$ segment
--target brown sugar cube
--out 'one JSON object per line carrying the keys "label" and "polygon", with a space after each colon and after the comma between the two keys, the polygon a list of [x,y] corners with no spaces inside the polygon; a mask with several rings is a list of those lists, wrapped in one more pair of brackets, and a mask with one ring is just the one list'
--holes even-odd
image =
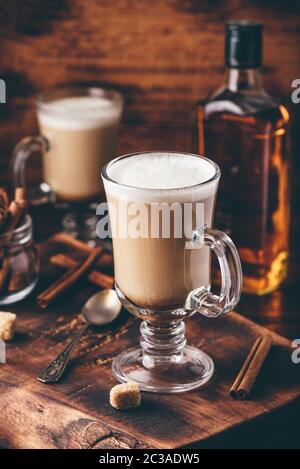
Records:
{"label": "brown sugar cube", "polygon": [[132,408],[140,406],[141,402],[141,398],[140,387],[137,383],[131,382],[127,382],[127,383],[116,385],[110,390],[110,403],[114,408],[119,409],[125,409]]}
{"label": "brown sugar cube", "polygon": [[9,312],[1,312],[0,310],[0,340],[8,341],[12,340],[12,339],[14,335],[16,316],[16,314]]}

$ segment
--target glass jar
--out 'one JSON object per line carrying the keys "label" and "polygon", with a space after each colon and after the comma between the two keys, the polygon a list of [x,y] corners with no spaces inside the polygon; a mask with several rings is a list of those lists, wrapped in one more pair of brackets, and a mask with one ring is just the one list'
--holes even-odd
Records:
{"label": "glass jar", "polygon": [[19,301],[26,297],[33,289],[37,283],[39,268],[39,259],[37,251],[33,241],[32,218],[27,214],[23,224],[12,232],[4,233],[0,235],[0,305],[5,305]]}

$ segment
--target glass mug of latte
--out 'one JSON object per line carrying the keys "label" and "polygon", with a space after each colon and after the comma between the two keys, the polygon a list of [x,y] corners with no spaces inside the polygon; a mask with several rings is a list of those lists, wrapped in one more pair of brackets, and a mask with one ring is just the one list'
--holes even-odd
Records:
{"label": "glass mug of latte", "polygon": [[[147,152],[122,156],[111,161],[101,171],[108,203],[108,208],[113,241],[116,291],[125,308],[142,320],[140,347],[122,353],[113,361],[113,373],[120,382],[136,381],[144,391],[159,392],[182,392],[201,386],[211,378],[214,368],[213,360],[205,353],[197,348],[186,345],[184,319],[197,312],[208,317],[216,317],[231,311],[240,299],[242,276],[241,266],[237,251],[231,239],[224,233],[211,228],[220,172],[219,167],[209,159],[196,155],[172,152],[164,153]],[[221,274],[221,286],[219,296],[210,292],[210,261],[211,251],[218,257]]]}
{"label": "glass mug of latte", "polygon": [[[66,203],[70,210],[64,217],[62,222],[65,230],[80,238],[87,240],[95,238],[96,217],[94,203],[102,197],[99,188],[99,169],[116,155],[118,130],[123,106],[123,100],[121,94],[113,90],[94,87],[71,86],[54,88],[40,95],[36,101],[37,115],[40,131],[40,136],[25,138],[15,147],[13,158],[13,174],[15,186],[25,186],[25,168],[27,158],[34,152],[42,152],[44,182],[36,189],[29,191],[30,204],[38,204],[50,200]],[[101,187],[103,198],[105,193]]]}

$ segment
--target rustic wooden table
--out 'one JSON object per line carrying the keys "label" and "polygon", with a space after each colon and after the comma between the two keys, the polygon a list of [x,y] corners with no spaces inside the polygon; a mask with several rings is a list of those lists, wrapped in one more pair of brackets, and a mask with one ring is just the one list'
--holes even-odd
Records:
{"label": "rustic wooden table", "polygon": [[[63,382],[55,386],[43,385],[34,379],[37,374],[61,349],[78,325],[74,315],[89,293],[85,286],[65,303],[55,305],[47,312],[38,310],[32,298],[10,308],[18,313],[21,327],[11,350],[9,368],[0,368],[1,410],[2,417],[6,415],[5,424],[0,427],[0,447],[83,447],[92,448],[167,447],[189,446],[202,448],[279,447],[300,447],[297,427],[300,408],[300,386],[283,374],[284,361],[274,362],[270,373],[264,374],[265,383],[258,389],[260,394],[250,402],[233,403],[228,396],[228,390],[232,381],[256,335],[262,333],[259,328],[235,318],[224,321],[216,329],[213,322],[204,323],[194,319],[188,325],[188,335],[191,342],[205,347],[220,364],[214,386],[205,391],[188,393],[189,397],[185,402],[181,396],[161,397],[158,404],[154,396],[145,396],[142,411],[130,413],[119,413],[111,409],[107,401],[109,387],[115,383],[110,370],[110,358],[137,339],[137,324],[125,315],[117,327],[117,331],[91,332],[81,344],[74,359],[72,368]],[[296,305],[297,288],[290,285],[267,297],[259,298],[243,297],[237,311],[275,332],[293,339],[300,336],[300,317]],[[49,207],[33,210],[36,240],[41,241],[59,229],[62,212]],[[42,275],[40,288],[49,283],[52,274]],[[293,373],[299,371],[293,365]],[[177,428],[175,433],[171,431],[171,427]]]}

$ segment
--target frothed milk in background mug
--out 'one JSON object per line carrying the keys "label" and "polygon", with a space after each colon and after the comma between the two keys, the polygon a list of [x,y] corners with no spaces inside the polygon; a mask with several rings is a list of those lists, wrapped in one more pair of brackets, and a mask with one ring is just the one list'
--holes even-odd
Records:
{"label": "frothed milk in background mug", "polygon": [[[33,195],[31,203],[38,203],[45,198],[45,191],[54,195],[56,199],[69,203],[73,212],[68,214],[63,221],[65,228],[85,239],[89,239],[89,226],[95,231],[95,220],[84,218],[84,205],[94,201],[99,201],[104,196],[103,187],[100,181],[100,168],[116,155],[118,132],[123,106],[122,96],[116,91],[94,87],[87,87],[60,87],[40,95],[36,102],[38,120],[41,136],[23,139],[15,148],[13,165],[15,186],[25,185],[25,161],[33,151],[41,151],[43,156],[43,167],[44,183],[40,185],[40,190]],[[80,204],[80,210],[74,208],[74,204]]]}
{"label": "frothed milk in background mug", "polygon": [[45,136],[49,143],[49,150],[43,154],[44,175],[45,180],[51,187],[58,198],[69,201],[78,201],[91,200],[99,198],[99,168],[115,156],[117,145],[117,136],[121,113],[121,103],[112,101],[106,97],[92,93],[88,96],[75,96],[57,99],[38,106],[38,118],[41,134]]}

